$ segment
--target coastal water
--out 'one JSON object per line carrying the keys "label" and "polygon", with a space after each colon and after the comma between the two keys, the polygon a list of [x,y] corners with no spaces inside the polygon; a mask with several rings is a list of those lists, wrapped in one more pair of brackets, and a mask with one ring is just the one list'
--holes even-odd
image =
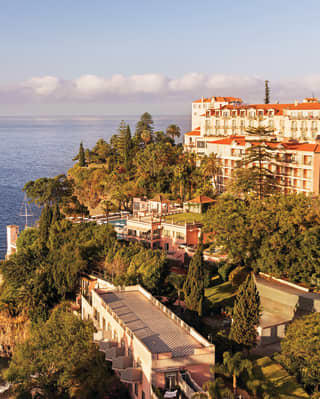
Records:
{"label": "coastal water", "polygon": [[[25,218],[19,215],[25,211],[21,207],[24,196],[22,188],[27,181],[43,177],[52,177],[65,172],[73,165],[72,158],[77,154],[80,141],[83,141],[85,147],[92,148],[98,139],[102,137],[107,141],[116,131],[122,118],[130,124],[132,132],[139,117],[125,116],[109,117],[0,117],[0,259],[4,259],[6,248],[6,224],[16,224],[23,228],[25,223]],[[190,118],[186,116],[154,116],[155,130],[165,130],[168,125],[172,123],[179,124],[183,133],[191,128]],[[39,216],[39,208],[33,207],[31,212],[35,215],[29,219],[28,223],[34,224]]]}

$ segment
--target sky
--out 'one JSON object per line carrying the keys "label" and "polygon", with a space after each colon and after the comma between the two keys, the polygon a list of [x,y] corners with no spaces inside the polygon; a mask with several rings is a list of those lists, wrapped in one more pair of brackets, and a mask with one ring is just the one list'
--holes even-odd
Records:
{"label": "sky", "polygon": [[160,0],[0,0],[0,51],[1,57],[0,72],[0,115],[132,115],[148,111],[155,114],[188,114],[191,109],[191,102],[203,96],[241,96],[246,103],[263,101],[265,79],[270,81],[271,101],[290,102],[313,94],[320,97],[320,54],[318,42],[319,30],[320,0],[280,0],[238,0],[220,1]]}

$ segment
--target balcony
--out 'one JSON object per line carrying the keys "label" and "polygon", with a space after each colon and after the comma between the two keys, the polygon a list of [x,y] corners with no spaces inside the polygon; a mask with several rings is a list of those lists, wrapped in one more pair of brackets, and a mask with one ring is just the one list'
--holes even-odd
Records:
{"label": "balcony", "polygon": [[131,384],[142,383],[142,371],[140,368],[136,368],[130,367],[120,371],[120,381],[122,382]]}
{"label": "balcony", "polygon": [[118,356],[112,360],[112,369],[120,371],[125,369],[130,368],[133,366],[133,361],[132,356]]}
{"label": "balcony", "polygon": [[193,379],[188,371],[184,371],[186,372],[180,372],[178,378],[178,380],[179,386],[184,394],[187,398],[192,398],[196,392],[203,392],[203,391]]}
{"label": "balcony", "polygon": [[115,359],[120,356],[124,356],[124,352],[125,352],[124,348],[118,347],[113,347],[109,349],[108,348],[105,352],[104,350],[105,355],[105,359],[109,361],[113,361]]}

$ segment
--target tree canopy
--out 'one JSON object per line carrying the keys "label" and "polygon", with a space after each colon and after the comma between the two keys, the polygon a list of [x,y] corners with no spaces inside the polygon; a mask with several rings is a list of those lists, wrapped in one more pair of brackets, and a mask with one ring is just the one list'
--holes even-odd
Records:
{"label": "tree canopy", "polygon": [[[68,303],[63,303],[54,309],[47,322],[39,324],[32,329],[30,337],[26,342],[18,346],[10,363],[9,368],[6,372],[6,377],[14,386],[16,392],[22,394],[38,392],[42,398],[104,398],[108,390],[112,390],[114,377],[112,375],[111,367],[105,362],[103,354],[99,353],[92,339],[94,328],[92,322],[82,320],[73,314]],[[86,394],[79,395],[79,390],[86,390]],[[97,380],[97,375],[101,380],[96,384],[91,383]]]}
{"label": "tree canopy", "polygon": [[313,313],[296,320],[291,324],[288,327],[285,338],[281,341],[281,352],[276,358],[290,373],[296,375],[300,381],[317,392],[320,390],[320,370],[319,366],[320,362],[320,313]]}

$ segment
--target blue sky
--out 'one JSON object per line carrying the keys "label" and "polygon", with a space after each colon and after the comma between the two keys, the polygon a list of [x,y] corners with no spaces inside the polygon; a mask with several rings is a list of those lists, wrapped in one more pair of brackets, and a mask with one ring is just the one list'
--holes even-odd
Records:
{"label": "blue sky", "polygon": [[153,113],[189,113],[191,100],[204,95],[240,95],[247,101],[261,101],[263,97],[263,80],[269,78],[274,100],[289,101],[308,95],[313,91],[320,96],[320,54],[318,45],[320,4],[319,0],[309,0],[305,2],[294,0],[263,1],[249,0],[212,1],[166,0],[159,1],[125,0],[111,1],[55,0],[0,0],[0,39],[1,59],[0,92],[1,114],[53,114],[57,113],[82,114],[106,114],[137,113],[149,106]]}

